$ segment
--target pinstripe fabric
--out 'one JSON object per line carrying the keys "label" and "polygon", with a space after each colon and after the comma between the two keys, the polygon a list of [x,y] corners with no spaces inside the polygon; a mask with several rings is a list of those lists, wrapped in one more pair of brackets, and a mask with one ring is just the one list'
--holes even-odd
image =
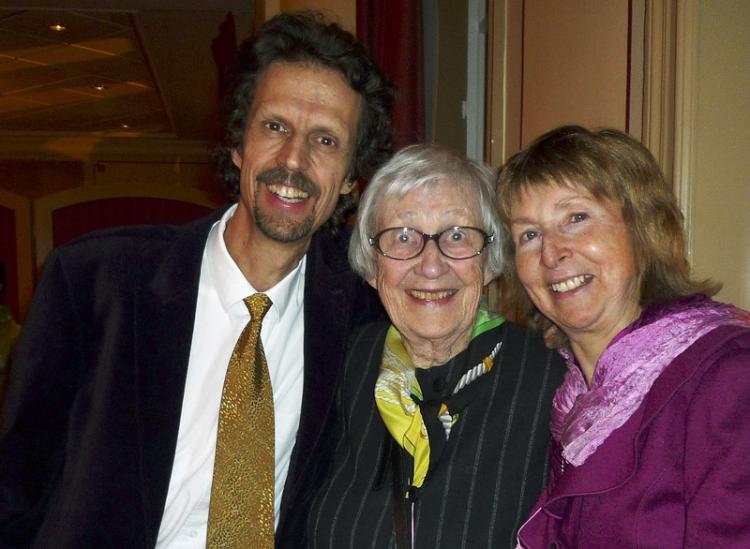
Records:
{"label": "pinstripe fabric", "polygon": [[[515,532],[538,496],[545,482],[550,400],[564,373],[564,366],[556,353],[545,348],[540,338],[517,325],[508,322],[488,333],[490,347],[502,339],[503,344],[485,385],[454,426],[438,469],[425,482],[415,508],[417,547],[468,549],[514,547]],[[328,478],[312,504],[308,525],[308,542],[313,549],[377,548],[395,548],[392,520],[390,467],[383,465],[391,442],[374,404],[373,390],[379,369],[387,323],[364,326],[352,340],[339,395],[338,408],[340,419],[333,434],[336,447]],[[472,348],[433,372],[447,373],[446,386],[453,387],[463,373],[481,360],[489,350]]]}

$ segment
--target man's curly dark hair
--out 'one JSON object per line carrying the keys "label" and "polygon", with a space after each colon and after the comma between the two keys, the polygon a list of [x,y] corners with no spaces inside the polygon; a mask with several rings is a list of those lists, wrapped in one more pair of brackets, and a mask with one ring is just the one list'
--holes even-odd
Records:
{"label": "man's curly dark hair", "polygon": [[[240,171],[232,162],[231,154],[233,149],[241,150],[247,116],[253,101],[257,84],[265,71],[273,62],[298,62],[318,64],[337,71],[342,74],[352,89],[361,95],[363,107],[358,126],[356,145],[347,174],[349,180],[369,179],[377,168],[390,156],[392,147],[391,113],[394,99],[394,89],[388,78],[371,59],[363,46],[353,35],[334,23],[326,22],[320,14],[315,12],[281,13],[268,20],[255,35],[240,46],[239,58],[232,88],[225,107],[224,140],[216,155],[218,174],[227,187],[232,201],[239,197]],[[338,205],[329,223],[334,227],[339,224],[353,205],[351,195],[340,195]]]}

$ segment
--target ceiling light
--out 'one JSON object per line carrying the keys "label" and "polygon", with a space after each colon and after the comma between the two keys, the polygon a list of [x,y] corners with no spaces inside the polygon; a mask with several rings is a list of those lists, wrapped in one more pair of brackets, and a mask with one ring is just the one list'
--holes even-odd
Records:
{"label": "ceiling light", "polygon": [[106,86],[102,84],[95,84],[90,86],[97,91],[104,91],[106,88]]}
{"label": "ceiling light", "polygon": [[65,24],[59,23],[55,23],[50,25],[49,26],[49,30],[50,29],[57,32],[62,32],[66,30],[67,30],[67,26]]}
{"label": "ceiling light", "polygon": [[125,123],[121,123],[120,126],[120,128],[124,129],[128,129],[130,128],[129,124]]}

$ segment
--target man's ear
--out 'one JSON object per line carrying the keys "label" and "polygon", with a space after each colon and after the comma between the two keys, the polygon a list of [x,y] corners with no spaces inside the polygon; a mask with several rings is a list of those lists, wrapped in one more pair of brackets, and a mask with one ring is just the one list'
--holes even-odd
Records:
{"label": "man's ear", "polygon": [[341,188],[340,194],[348,194],[352,192],[356,185],[356,181],[353,181],[347,178],[344,182]]}
{"label": "man's ear", "polygon": [[241,169],[242,163],[242,157],[241,153],[236,149],[238,148],[232,148],[231,156],[233,164],[239,169]]}

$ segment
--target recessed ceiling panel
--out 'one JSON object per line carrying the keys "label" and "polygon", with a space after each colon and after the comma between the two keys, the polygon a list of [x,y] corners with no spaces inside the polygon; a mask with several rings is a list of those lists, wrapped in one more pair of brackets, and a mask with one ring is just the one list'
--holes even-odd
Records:
{"label": "recessed ceiling panel", "polygon": [[[12,11],[0,9],[0,131],[64,131],[68,132],[109,131],[137,125],[144,131],[173,134],[170,122],[133,23],[133,18],[129,13],[37,10]],[[57,23],[65,29],[58,32],[49,27]]]}
{"label": "recessed ceiling panel", "polygon": [[58,85],[73,78],[71,74],[56,67],[40,65],[21,60],[14,60],[7,63],[0,63],[0,95],[16,95],[30,92],[41,87]]}
{"label": "recessed ceiling panel", "polygon": [[[221,0],[209,3],[190,0],[184,5],[167,0],[110,2],[91,0],[90,4],[83,2],[33,2],[25,9],[0,9],[0,131],[47,132],[100,132],[121,131],[165,134],[194,139],[211,139],[216,135],[219,75],[225,70],[226,60],[215,60],[212,44],[224,32],[241,39],[252,26],[253,1],[249,0]],[[233,32],[226,24],[235,21],[232,14],[239,19]],[[63,30],[55,31],[50,27],[56,24]]]}
{"label": "recessed ceiling panel", "polygon": [[0,127],[4,127],[4,120],[13,115],[20,113],[28,112],[45,107],[46,105],[31,101],[25,97],[9,96],[0,96]]}
{"label": "recessed ceiling panel", "polygon": [[[0,28],[17,33],[35,37],[58,43],[76,43],[115,33],[123,29],[123,25],[81,13],[65,11],[28,10],[14,13],[10,16],[0,19]],[[50,25],[60,24],[66,28],[60,31],[51,30]]]}
{"label": "recessed ceiling panel", "polygon": [[60,42],[47,40],[37,37],[17,32],[11,29],[0,27],[0,54],[13,58],[24,55],[26,52],[42,48],[48,48]]}

